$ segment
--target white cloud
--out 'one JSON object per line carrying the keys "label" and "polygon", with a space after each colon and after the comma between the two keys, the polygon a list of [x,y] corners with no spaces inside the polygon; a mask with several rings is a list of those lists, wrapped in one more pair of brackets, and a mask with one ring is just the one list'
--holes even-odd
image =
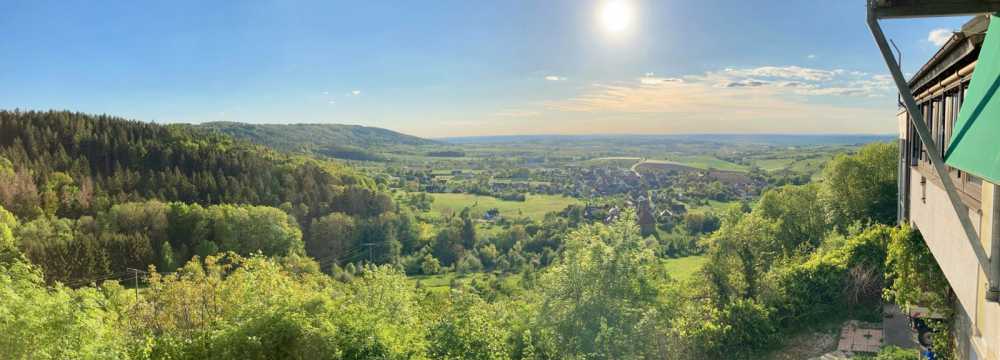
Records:
{"label": "white cloud", "polygon": [[685,81],[681,78],[665,77],[658,77],[651,73],[646,73],[643,77],[639,78],[639,82],[644,85],[660,85],[670,83],[679,83]]}
{"label": "white cloud", "polygon": [[331,100],[327,102],[329,103],[328,104],[332,105],[336,104],[336,101],[332,100]]}
{"label": "white cloud", "polygon": [[720,85],[723,87],[731,88],[750,87],[758,87],[765,86],[773,84],[769,81],[754,79],[744,79],[742,80],[738,80],[726,82]]}
{"label": "white cloud", "polygon": [[701,73],[663,77],[650,72],[636,78],[606,83],[596,83],[578,89],[576,95],[494,111],[478,122],[460,118],[452,120],[449,135],[489,133],[500,134],[540,133],[652,133],[705,132],[709,133],[762,132],[785,133],[796,132],[883,133],[893,131],[896,108],[891,78],[883,74],[873,74],[845,69],[825,69],[794,66],[765,66],[723,69]]}
{"label": "white cloud", "polygon": [[[879,74],[872,76],[872,80],[883,82],[889,85],[891,85],[893,81],[893,79],[891,75],[887,74]],[[866,73],[862,73],[866,75],[868,74]]]}
{"label": "white cloud", "polygon": [[329,95],[329,91],[323,91],[322,94],[325,95]]}
{"label": "white cloud", "polygon": [[937,46],[943,46],[951,38],[953,34],[952,30],[947,29],[943,28],[939,28],[931,31],[928,35],[927,40]]}
{"label": "white cloud", "polygon": [[351,93],[352,96],[357,96],[361,94],[361,90],[352,90]]}
{"label": "white cloud", "polygon": [[870,93],[866,89],[855,87],[827,87],[825,88],[811,88],[799,91],[798,93],[805,95],[814,95],[819,96],[826,95],[849,96],[866,96]]}
{"label": "white cloud", "polygon": [[809,59],[815,59],[817,56],[814,54],[808,54],[807,57]]}
{"label": "white cloud", "polygon": [[708,72],[703,75],[691,75],[684,77],[690,81],[703,82],[722,88],[782,88],[787,95],[797,95],[879,97],[890,95],[893,89],[891,79],[886,75],[875,75],[864,72],[841,69],[820,69],[795,66],[765,66],[753,68],[728,68],[721,71]]}
{"label": "white cloud", "polygon": [[730,68],[723,70],[731,76],[746,77],[774,78],[787,79],[794,79],[814,81],[822,81],[832,79],[835,74],[833,70],[826,70],[807,68],[796,66],[762,66],[764,67],[738,69]]}
{"label": "white cloud", "polygon": [[[887,75],[872,75],[858,71],[813,69],[791,66],[781,67],[767,66],[756,68],[733,68],[683,76],[672,81],[664,81],[648,73],[637,82],[620,82],[608,84],[596,84],[574,97],[543,103],[546,118],[562,116],[567,119],[580,119],[581,124],[591,120],[591,126],[613,132],[626,126],[631,129],[642,124],[653,131],[731,132],[750,131],[824,131],[869,132],[887,131],[896,107],[890,100],[882,107],[877,101],[861,99],[874,97],[885,98],[894,91]],[[860,98],[847,102],[833,100],[838,97]]]}
{"label": "white cloud", "polygon": [[[804,97],[798,96],[799,92],[812,90],[807,83],[798,84],[790,82],[753,86],[721,87],[711,81],[687,81],[667,86],[645,86],[641,84],[608,84],[594,87],[572,98],[548,102],[542,105],[547,109],[545,122],[531,121],[508,125],[512,128],[518,125],[538,132],[547,130],[537,128],[548,126],[557,131],[556,124],[573,129],[584,129],[596,133],[633,133],[644,130],[652,133],[675,132],[886,132],[893,129],[891,121],[896,108],[890,103],[884,106],[872,105],[868,100],[835,105],[821,101],[820,95]],[[849,94],[856,90],[837,88],[824,91],[830,96]]]}
{"label": "white cloud", "polygon": [[817,85],[807,83],[800,81],[781,81],[774,84],[777,86],[787,88],[813,88]]}
{"label": "white cloud", "polygon": [[563,81],[568,80],[566,79],[568,78],[559,76],[553,75],[548,75],[544,77],[545,80],[550,81]]}

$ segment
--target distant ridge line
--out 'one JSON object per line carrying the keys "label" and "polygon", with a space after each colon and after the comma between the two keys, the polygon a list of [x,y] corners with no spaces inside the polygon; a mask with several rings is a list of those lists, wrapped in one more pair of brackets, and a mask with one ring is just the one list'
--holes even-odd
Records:
{"label": "distant ridge line", "polygon": [[607,141],[621,140],[644,141],[681,141],[704,142],[737,143],[758,143],[776,145],[850,145],[889,141],[896,138],[896,134],[811,134],[807,133],[799,134],[742,134],[738,133],[724,134],[598,134],[578,135],[564,134],[540,135],[513,135],[449,137],[434,139],[441,141],[454,144],[538,142],[571,140],[584,141],[602,140]]}

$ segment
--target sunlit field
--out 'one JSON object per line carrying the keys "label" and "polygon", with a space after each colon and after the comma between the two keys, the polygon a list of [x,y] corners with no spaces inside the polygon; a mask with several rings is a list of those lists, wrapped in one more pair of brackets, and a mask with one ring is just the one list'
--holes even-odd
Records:
{"label": "sunlit field", "polygon": [[495,208],[500,211],[501,216],[512,217],[524,216],[540,221],[548,212],[560,211],[573,204],[580,204],[581,200],[557,195],[543,195],[527,194],[525,202],[500,200],[494,197],[469,194],[440,193],[442,194],[433,194],[434,200],[432,205],[431,212],[438,215],[457,214],[468,207],[476,217],[482,217],[483,213],[490,209]]}

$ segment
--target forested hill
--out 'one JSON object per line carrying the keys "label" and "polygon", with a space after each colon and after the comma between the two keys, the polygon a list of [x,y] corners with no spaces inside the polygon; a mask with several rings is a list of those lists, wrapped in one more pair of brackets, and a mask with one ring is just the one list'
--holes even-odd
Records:
{"label": "forested hill", "polygon": [[396,132],[382,128],[339,124],[252,124],[233,122],[211,122],[193,126],[196,128],[218,132],[284,151],[301,151],[315,153],[332,157],[356,160],[380,160],[379,152],[396,148],[439,144],[438,142]]}
{"label": "forested hill", "polygon": [[[325,270],[335,264],[359,260],[361,243],[381,244],[367,253],[369,262],[387,263],[398,258],[402,243],[412,244],[414,219],[371,179],[335,162],[283,153],[220,133],[208,133],[183,125],[159,125],[103,115],[91,115],[61,111],[0,111],[0,224],[14,229],[18,251],[43,271],[47,280],[76,285],[112,278],[125,278],[127,268],[142,269],[152,264],[167,272],[195,257],[227,252],[266,256],[311,255]],[[349,237],[342,232],[321,230],[346,222],[358,230]],[[341,240],[336,248],[352,250],[330,254],[325,244],[330,236]],[[0,240],[7,235],[0,225]]]}
{"label": "forested hill", "polygon": [[41,112],[0,111],[0,204],[23,219],[32,219],[44,215],[74,218],[102,211],[117,203],[152,199],[204,204],[233,203],[290,207],[300,222],[335,211],[356,214],[369,212],[365,207],[351,205],[377,202],[372,180],[333,163],[286,155],[220,134],[208,134],[180,125],[165,126],[108,116],[58,111]]}

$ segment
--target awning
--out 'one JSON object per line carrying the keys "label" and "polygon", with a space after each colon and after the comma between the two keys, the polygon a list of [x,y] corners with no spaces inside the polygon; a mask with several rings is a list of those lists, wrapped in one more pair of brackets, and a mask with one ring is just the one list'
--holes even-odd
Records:
{"label": "awning", "polygon": [[945,156],[946,164],[985,179],[995,184],[1000,184],[1000,96],[996,96],[1000,86],[1000,17],[995,15],[990,18],[990,23],[969,88],[962,104],[948,151]]}

